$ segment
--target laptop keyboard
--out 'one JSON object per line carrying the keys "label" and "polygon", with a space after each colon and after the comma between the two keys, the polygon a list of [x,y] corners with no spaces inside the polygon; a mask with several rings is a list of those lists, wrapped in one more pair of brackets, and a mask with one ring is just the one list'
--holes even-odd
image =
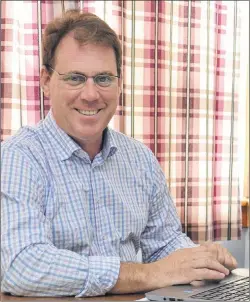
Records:
{"label": "laptop keyboard", "polygon": [[192,296],[190,297],[195,298],[196,298],[204,300],[212,300],[233,301],[247,301],[249,302],[249,277],[248,277],[237,280],[228,283],[217,287]]}

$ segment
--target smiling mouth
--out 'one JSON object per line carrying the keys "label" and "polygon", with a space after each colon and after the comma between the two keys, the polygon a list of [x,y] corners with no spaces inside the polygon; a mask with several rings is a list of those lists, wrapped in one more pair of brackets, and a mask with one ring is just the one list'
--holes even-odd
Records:
{"label": "smiling mouth", "polygon": [[85,116],[93,116],[97,114],[100,110],[80,110],[76,109],[79,113]]}

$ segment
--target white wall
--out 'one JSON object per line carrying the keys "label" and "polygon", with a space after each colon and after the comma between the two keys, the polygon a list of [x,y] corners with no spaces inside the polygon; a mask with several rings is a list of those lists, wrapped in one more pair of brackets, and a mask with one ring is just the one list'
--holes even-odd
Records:
{"label": "white wall", "polygon": [[226,241],[220,242],[224,245],[223,246],[227,248],[236,259],[238,263],[238,267],[245,268],[249,268],[249,228],[243,228],[242,231],[242,237],[240,240]]}

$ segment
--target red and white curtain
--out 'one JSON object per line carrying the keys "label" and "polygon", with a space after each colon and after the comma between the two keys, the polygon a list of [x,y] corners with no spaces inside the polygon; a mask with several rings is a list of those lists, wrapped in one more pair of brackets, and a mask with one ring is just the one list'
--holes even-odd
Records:
{"label": "red and white curtain", "polygon": [[240,4],[235,1],[56,1],[2,1],[1,6],[1,127],[1,139],[5,140],[22,126],[27,124],[32,125],[44,118],[50,107],[48,99],[44,98],[40,89],[39,74],[41,63],[41,36],[46,25],[49,21],[69,8],[79,8],[96,14],[107,22],[118,34],[122,44],[123,56],[123,91],[116,114],[112,120],[110,126],[145,143],[156,155],[165,173],[167,182],[182,222],[183,229],[194,241],[238,239],[241,233],[241,209],[238,188],[237,143],[237,127],[239,96],[240,66]]}

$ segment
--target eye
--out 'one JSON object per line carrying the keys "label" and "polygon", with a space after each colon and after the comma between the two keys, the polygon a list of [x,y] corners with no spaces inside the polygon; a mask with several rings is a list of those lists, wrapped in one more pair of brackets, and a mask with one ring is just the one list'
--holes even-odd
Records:
{"label": "eye", "polygon": [[78,85],[84,83],[85,83],[86,79],[83,75],[77,74],[68,74],[62,79],[66,82],[71,85]]}
{"label": "eye", "polygon": [[96,84],[97,84],[104,87],[111,85],[113,81],[113,77],[108,75],[99,75],[95,77],[95,80]]}

